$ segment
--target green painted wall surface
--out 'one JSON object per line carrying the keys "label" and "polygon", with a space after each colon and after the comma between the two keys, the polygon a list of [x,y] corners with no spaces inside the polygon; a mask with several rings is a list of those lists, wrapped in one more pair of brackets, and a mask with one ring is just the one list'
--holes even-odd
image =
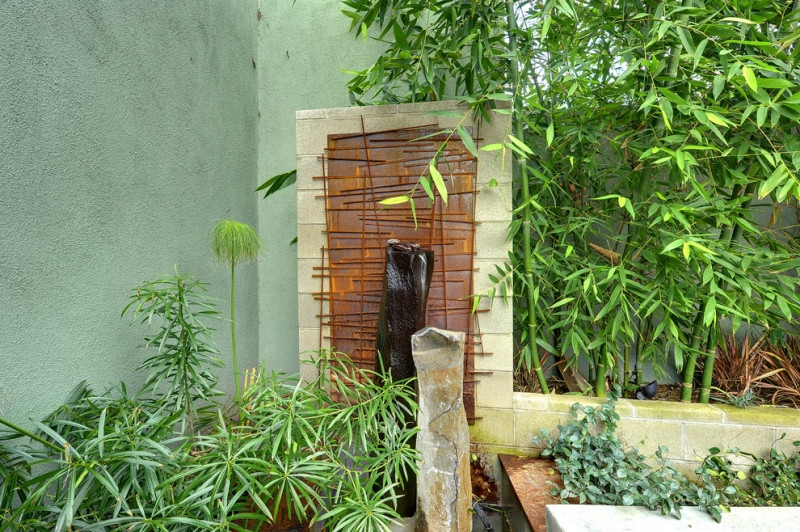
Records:
{"label": "green painted wall surface", "polygon": [[[349,102],[345,86],[350,77],[341,71],[364,69],[377,58],[380,45],[372,41],[365,43],[348,32],[350,20],[341,14],[342,4],[340,0],[298,0],[293,4],[292,0],[260,0],[261,20],[259,24],[259,90],[260,124],[259,180],[263,182],[267,177],[296,168],[295,112],[299,110],[347,106]],[[259,203],[259,231],[265,241],[267,252],[259,268],[260,290],[260,352],[267,367],[292,373],[298,372],[297,303],[297,248],[288,244],[296,235],[296,189],[290,187]]]}
{"label": "green painted wall surface", "polygon": [[[84,378],[100,389],[123,378],[133,384],[142,380],[132,373],[148,352],[138,348],[145,331],[119,315],[132,288],[157,274],[172,272],[174,264],[211,284],[210,294],[221,299],[222,316],[227,319],[228,271],[215,265],[208,244],[208,232],[217,220],[228,217],[257,224],[257,84],[257,0],[205,0],[116,2],[3,0],[0,4],[0,310],[0,414],[21,424],[43,415],[58,405],[77,382]],[[237,271],[237,310],[240,365],[244,368],[258,364],[258,268],[250,264]],[[215,338],[227,366],[222,372],[222,389],[232,390],[228,325],[220,319]]]}

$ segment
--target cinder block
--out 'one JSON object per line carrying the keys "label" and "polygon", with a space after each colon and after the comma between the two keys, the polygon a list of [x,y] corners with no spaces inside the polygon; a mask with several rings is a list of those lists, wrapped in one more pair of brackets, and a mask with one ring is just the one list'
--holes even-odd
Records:
{"label": "cinder block", "polygon": [[320,260],[321,254],[321,248],[327,246],[327,239],[325,233],[325,224],[310,224],[298,223],[297,234],[298,239],[297,246],[297,253],[298,259],[313,259]]}
{"label": "cinder block", "polygon": [[316,351],[300,351],[300,372],[301,378],[307,382],[313,382],[319,378],[319,372],[316,366],[310,362],[314,359],[317,353]]}
{"label": "cinder block", "polygon": [[406,128],[414,128],[422,126],[432,126],[433,130],[444,129],[448,126],[441,125],[437,117],[421,114],[406,114],[401,112],[400,114],[388,115],[365,116],[364,119],[365,128],[368,133],[392,130]]}
{"label": "cinder block", "polygon": [[549,436],[556,437],[558,434],[558,426],[563,425],[570,420],[569,416],[563,413],[542,412],[528,411],[518,411],[514,410],[514,423],[515,431],[514,442],[517,447],[530,449],[532,453],[537,454],[545,447],[544,443],[534,444],[534,438],[542,436],[542,429],[548,429]]}
{"label": "cinder block", "polygon": [[297,158],[297,181],[296,185],[298,190],[313,190],[320,194],[324,194],[324,189],[322,181],[318,179],[314,179],[315,176],[321,176],[323,173],[321,154],[302,156]]}
{"label": "cinder block", "polygon": [[[299,328],[299,350],[302,361],[304,356],[308,359],[312,356],[317,357],[319,348],[328,348],[328,343],[323,334],[322,345],[320,343],[319,330],[316,328]],[[323,333],[326,333],[325,329],[323,329]]]}
{"label": "cinder block", "polygon": [[477,354],[474,357],[474,365],[476,370],[501,371],[513,371],[513,340],[510,334],[497,334],[481,333],[481,339],[482,345],[485,355]]}
{"label": "cinder block", "polygon": [[635,447],[647,458],[653,457],[660,446],[665,446],[670,450],[665,456],[671,460],[683,458],[683,423],[677,421],[630,419],[620,419],[617,430],[617,436],[626,447]]}
{"label": "cinder block", "polygon": [[370,105],[368,106],[359,106],[335,108],[330,108],[326,110],[328,117],[338,119],[348,119],[373,116],[398,115],[398,105]]}
{"label": "cinder block", "polygon": [[484,297],[479,304],[478,310],[482,310],[487,309],[488,311],[478,313],[481,333],[507,334],[511,334],[513,325],[513,310],[511,306],[504,303],[501,297],[496,297],[492,299]]}
{"label": "cinder block", "polygon": [[320,323],[320,319],[317,314],[320,314],[320,301],[315,298],[311,293],[298,293],[298,323],[300,328],[314,329],[319,327]]}
{"label": "cinder block", "polygon": [[496,371],[489,375],[481,375],[478,382],[475,384],[476,390],[476,407],[497,408],[505,408],[509,409],[513,408],[513,375],[511,371]]}
{"label": "cinder block", "polygon": [[500,409],[476,407],[475,412],[477,419],[473,425],[469,427],[470,431],[470,441],[474,443],[483,444],[504,445],[509,446],[514,444],[514,412],[509,409]]}
{"label": "cinder block", "polygon": [[757,427],[744,425],[696,423],[686,423],[685,430],[684,453],[684,459],[692,459],[698,456],[705,457],[708,453],[708,449],[714,447],[722,449],[735,447],[759,455],[767,456],[775,437],[775,428]]}
{"label": "cinder block", "polygon": [[510,222],[512,217],[511,199],[510,194],[506,189],[508,187],[493,186],[495,187],[482,186],[476,196],[475,219],[480,222],[495,221],[504,222],[507,226]]}
{"label": "cinder block", "polygon": [[[499,266],[504,272],[503,261],[495,259],[474,259],[473,265],[477,270],[474,274],[473,278],[474,292],[478,294],[486,295],[489,289],[496,286],[496,296],[502,296],[501,285],[497,285],[489,278],[489,274],[501,280],[501,274],[497,271],[496,266]],[[513,290],[513,285],[508,291],[509,299],[507,305],[511,305],[511,298]]]}
{"label": "cinder block", "polygon": [[311,109],[309,110],[297,110],[295,114],[296,120],[311,119],[323,119],[327,117],[328,113],[328,109]]}
{"label": "cinder block", "polygon": [[[496,181],[500,187],[510,192],[512,179],[513,160],[511,151],[506,149],[505,153],[499,149],[498,151],[479,151],[479,157],[477,183],[480,190],[486,188],[492,180]],[[495,138],[484,137],[486,140],[482,143],[485,145],[502,142],[500,138],[494,139]]]}
{"label": "cinder block", "polygon": [[778,428],[795,428],[800,427],[800,411],[793,408],[779,408],[768,406],[753,407],[744,409],[728,405],[714,405],[724,413],[726,422],[740,424],[749,425],[772,426]]}
{"label": "cinder block", "polygon": [[304,224],[315,224],[326,225],[326,209],[325,200],[322,196],[324,192],[315,190],[297,190],[297,207],[298,219],[303,221]]}
{"label": "cinder block", "polygon": [[541,412],[550,412],[550,401],[551,395],[535,393],[514,392],[514,410],[522,412],[526,411]]}
{"label": "cinder block", "polygon": [[508,246],[506,239],[508,223],[499,221],[490,221],[477,224],[475,230],[476,254],[476,258],[485,259],[495,259],[500,260],[507,259],[507,255]]}
{"label": "cinder block", "polygon": [[667,420],[678,419],[688,421],[701,421],[723,423],[723,412],[714,406],[708,405],[667,401],[648,401],[632,400],[629,402],[633,405],[635,417],[646,419],[663,419]]}
{"label": "cinder block", "polygon": [[772,444],[776,450],[783,453],[787,456],[793,456],[799,452],[800,452],[800,446],[795,446],[794,441],[800,441],[800,428],[793,429],[777,428],[776,433],[776,441]]}
{"label": "cinder block", "polygon": [[[567,395],[563,395],[549,394],[551,411],[556,412],[560,412],[571,413],[573,404],[578,403],[590,407],[597,408],[604,404],[607,400],[602,398]],[[633,413],[633,409],[629,401],[624,399],[621,399],[616,401],[615,410],[621,417],[632,417]]]}

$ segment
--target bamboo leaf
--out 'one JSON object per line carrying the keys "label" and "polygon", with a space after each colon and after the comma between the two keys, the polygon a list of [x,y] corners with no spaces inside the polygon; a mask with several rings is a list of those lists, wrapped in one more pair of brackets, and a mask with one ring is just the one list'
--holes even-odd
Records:
{"label": "bamboo leaf", "polygon": [[547,147],[551,146],[554,139],[554,123],[551,121],[548,125],[546,131],[546,137]]}
{"label": "bamboo leaf", "polygon": [[477,158],[479,156],[477,148],[472,137],[466,129],[462,126],[458,126],[457,130],[456,130],[464,145],[471,154]]}
{"label": "bamboo leaf", "polygon": [[441,174],[432,162],[429,166],[429,171],[435,187],[437,191],[441,197],[446,206],[448,202],[448,192]]}
{"label": "bamboo leaf", "polygon": [[517,138],[513,135],[509,134],[508,136],[509,140],[521,150],[526,153],[530,155],[534,155],[534,152],[522,141]]}
{"label": "bamboo leaf", "polygon": [[757,92],[758,88],[758,82],[754,73],[748,66],[742,66],[742,72],[746,82],[753,92]]}
{"label": "bamboo leaf", "polygon": [[379,204],[387,206],[397,205],[405,203],[410,200],[409,196],[405,195],[400,196],[396,196],[383,199],[378,202]]}

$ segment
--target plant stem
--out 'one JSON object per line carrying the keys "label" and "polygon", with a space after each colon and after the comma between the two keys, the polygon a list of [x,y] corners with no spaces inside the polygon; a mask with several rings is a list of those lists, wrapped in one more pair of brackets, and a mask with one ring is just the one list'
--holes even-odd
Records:
{"label": "plant stem", "polygon": [[606,389],[605,385],[607,369],[608,343],[608,339],[603,345],[602,351],[597,366],[597,371],[595,379],[595,396],[602,398],[606,397]]}
{"label": "plant stem", "polygon": [[[548,395],[549,391],[538,354],[536,312],[533,290],[534,284],[533,280],[531,251],[530,194],[526,161],[522,157],[517,156],[521,171],[521,200],[524,204],[522,215],[522,238],[525,284],[523,288],[525,292],[527,308],[527,315],[528,347],[533,369],[537,377],[542,393]],[[519,67],[517,59],[517,44],[515,32],[517,27],[513,0],[506,0],[506,7],[508,26],[509,48],[512,56],[511,63],[514,92],[514,116],[515,137],[524,142],[524,124],[522,118],[522,97]]]}
{"label": "plant stem", "polygon": [[231,259],[231,285],[230,308],[231,333],[232,345],[232,358],[236,392],[235,401],[237,407],[240,411],[240,420],[242,419],[241,404],[241,390],[240,385],[238,363],[236,343],[235,326],[235,261]]}
{"label": "plant stem", "polygon": [[716,350],[713,346],[715,343],[714,334],[709,334],[706,346],[706,353],[704,361],[704,366],[701,387],[698,398],[699,403],[707,404],[709,402],[714,363]]}
{"label": "plant stem", "polygon": [[702,306],[698,310],[694,322],[692,332],[692,338],[689,351],[685,362],[682,382],[681,399],[682,402],[691,402],[692,390],[692,385],[696,364],[697,354],[701,343],[705,337],[705,332],[702,328],[703,315]]}
{"label": "plant stem", "polygon": [[29,431],[13,423],[2,418],[0,418],[0,424],[2,424],[21,434],[50,448],[57,452],[61,453],[65,451],[65,449],[45,439],[40,437]]}

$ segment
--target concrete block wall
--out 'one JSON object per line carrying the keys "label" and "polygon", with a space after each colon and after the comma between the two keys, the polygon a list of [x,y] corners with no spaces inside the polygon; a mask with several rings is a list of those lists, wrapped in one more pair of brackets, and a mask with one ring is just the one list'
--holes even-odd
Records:
{"label": "concrete block wall", "polygon": [[[761,456],[767,456],[772,446],[788,454],[796,452],[792,442],[800,439],[800,412],[794,409],[765,406],[742,409],[726,405],[711,404],[707,405],[657,401],[617,400],[616,410],[620,417],[617,434],[625,445],[635,447],[647,457],[652,457],[660,445],[670,448],[666,456],[678,469],[691,475],[711,447],[740,449]],[[557,426],[570,421],[572,405],[576,402],[590,406],[599,406],[603,401],[597,398],[523,393],[513,393],[513,408],[482,407],[476,413],[480,418],[471,429],[473,448],[478,453],[538,456],[542,448],[533,443],[533,438],[541,434],[541,429],[549,429],[551,435],[557,434]]]}
{"label": "concrete block wall", "polygon": [[[328,290],[327,280],[321,278],[315,267],[320,267],[322,250],[327,244],[323,181],[313,177],[323,175],[322,160],[328,141],[328,135],[362,133],[362,128],[368,133],[406,127],[415,127],[435,124],[442,128],[471,127],[478,147],[503,141],[509,129],[509,114],[496,114],[490,122],[474,119],[466,106],[453,101],[412,104],[306,110],[296,112],[297,165],[298,307],[300,362],[315,355],[322,336],[322,348],[329,348],[326,326],[321,332],[319,314],[328,314],[327,302],[321,307],[314,294]],[[509,244],[504,237],[511,218],[511,152],[506,150],[504,161],[502,151],[480,152],[477,180],[479,192],[476,196],[475,266],[474,291],[485,293],[488,286],[488,274],[494,272],[494,265],[507,258]],[[482,372],[476,388],[476,407],[513,408],[512,381],[512,310],[499,295],[492,300],[483,297],[480,307],[480,328],[484,351],[488,354],[475,357],[475,369]],[[307,379],[316,378],[314,367],[301,363],[301,374]]]}

